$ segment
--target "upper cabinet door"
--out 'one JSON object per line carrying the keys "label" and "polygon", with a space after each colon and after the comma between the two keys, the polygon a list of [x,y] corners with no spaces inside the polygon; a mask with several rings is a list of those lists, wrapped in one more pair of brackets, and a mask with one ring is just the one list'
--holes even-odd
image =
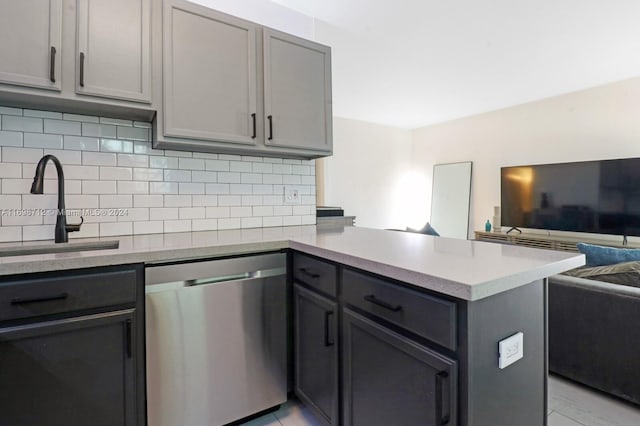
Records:
{"label": "upper cabinet door", "polygon": [[3,0],[0,7],[0,83],[5,83],[61,91],[61,44],[62,0],[21,0],[17,1]]}
{"label": "upper cabinet door", "polygon": [[76,93],[149,103],[151,99],[151,29],[150,25],[151,15],[151,0],[77,0]]}
{"label": "upper cabinet door", "polygon": [[329,47],[273,30],[265,28],[263,32],[264,52],[264,91],[265,113],[265,144],[269,145],[320,151],[332,151],[332,125],[331,62]]}
{"label": "upper cabinet door", "polygon": [[256,43],[257,25],[182,0],[164,0],[163,23],[164,125],[164,135],[168,136],[256,145],[257,94]]}

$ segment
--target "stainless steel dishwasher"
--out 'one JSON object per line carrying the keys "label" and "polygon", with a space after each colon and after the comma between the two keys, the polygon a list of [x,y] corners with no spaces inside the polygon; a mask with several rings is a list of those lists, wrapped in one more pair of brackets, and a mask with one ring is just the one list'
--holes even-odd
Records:
{"label": "stainless steel dishwasher", "polygon": [[283,403],[287,398],[286,336],[286,257],[282,252],[244,257],[168,264],[147,265],[145,272],[146,308],[147,399],[148,425],[153,426],[205,426],[222,425]]}

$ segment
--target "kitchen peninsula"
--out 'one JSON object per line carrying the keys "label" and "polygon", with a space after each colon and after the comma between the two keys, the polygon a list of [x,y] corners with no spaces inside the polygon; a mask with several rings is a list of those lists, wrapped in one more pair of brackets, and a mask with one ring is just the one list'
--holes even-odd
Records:
{"label": "kitchen peninsula", "polygon": [[[383,424],[389,415],[401,413],[409,424],[494,425],[538,425],[546,423],[546,277],[583,265],[584,255],[496,244],[353,227],[325,230],[310,226],[119,237],[118,249],[0,258],[0,282],[20,274],[133,264],[146,264],[236,256],[279,251],[289,252],[288,278],[293,294],[294,345],[296,394],[327,424]],[[319,346],[304,337],[314,336],[314,316],[318,305],[323,319]],[[328,362],[307,366],[309,349],[322,358],[326,354]],[[327,386],[325,395],[318,399],[318,384]],[[322,364],[332,371],[320,370]],[[522,339],[514,344],[511,337]]]}

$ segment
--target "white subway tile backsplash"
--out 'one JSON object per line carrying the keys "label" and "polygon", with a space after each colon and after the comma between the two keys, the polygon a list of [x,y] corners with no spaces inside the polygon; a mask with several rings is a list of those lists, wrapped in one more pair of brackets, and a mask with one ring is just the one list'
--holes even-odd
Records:
{"label": "white subway tile backsplash", "polygon": [[263,226],[263,224],[262,217],[246,217],[241,219],[241,227],[244,228],[258,228]]}
{"label": "white subway tile backsplash", "polygon": [[62,135],[58,135],[37,133],[24,133],[23,146],[26,148],[36,148],[59,149],[63,149],[63,139]]}
{"label": "white subway tile backsplash", "polygon": [[186,207],[179,209],[179,219],[205,219],[205,207]]}
{"label": "white subway tile backsplash", "polygon": [[78,121],[87,122],[98,123],[99,121],[99,117],[90,116],[74,114],[69,114],[65,113],[63,114],[63,118],[64,120],[73,121]]}
{"label": "white subway tile backsplash", "polygon": [[221,218],[219,219],[218,220],[218,228],[219,230],[230,229],[236,229],[241,228],[241,219],[239,218]]}
{"label": "white subway tile backsplash", "polygon": [[191,220],[165,220],[164,223],[164,233],[187,232],[191,232]]}
{"label": "white subway tile backsplash", "polygon": [[82,152],[82,161],[83,165],[104,166],[116,166],[116,153],[96,152]]}
{"label": "white subway tile backsplash", "polygon": [[217,230],[218,224],[218,219],[196,219],[192,221],[192,231],[202,231]]}
{"label": "white subway tile backsplash", "polygon": [[22,116],[23,114],[23,110],[18,108],[5,107],[1,106],[0,107],[0,115],[7,115]]}
{"label": "white subway tile backsplash", "polygon": [[37,225],[35,226],[23,226],[22,237],[24,241],[49,240],[53,240],[54,236],[55,229],[55,225]]}
{"label": "white subway tile backsplash", "polygon": [[133,206],[133,199],[132,195],[99,195],[99,207],[103,209],[110,208],[129,208]]}
{"label": "white subway tile backsplash", "polygon": [[17,131],[24,132],[30,132],[43,133],[43,119],[39,118],[26,117],[9,115],[2,115],[2,119],[1,121],[3,130]]}
{"label": "white subway tile backsplash", "polygon": [[178,183],[172,182],[150,182],[149,191],[152,194],[178,194]]}
{"label": "white subway tile backsplash", "polygon": [[148,167],[149,161],[149,156],[145,155],[133,154],[117,154],[118,166],[131,167]]}
{"label": "white subway tile backsplash", "polygon": [[149,156],[149,163],[150,168],[171,169],[176,169],[178,166],[178,158],[174,157],[167,157]]}
{"label": "white subway tile backsplash", "polygon": [[44,133],[63,135],[75,135],[79,136],[82,135],[81,124],[80,122],[69,121],[65,121],[60,119],[44,119]]}
{"label": "white subway tile backsplash", "polygon": [[129,127],[117,126],[117,138],[120,139],[140,141],[148,141],[149,139],[150,130],[147,128]]}
{"label": "white subway tile backsplash", "polygon": [[164,195],[164,207],[192,207],[192,195]]}
{"label": "white subway tile backsplash", "polygon": [[81,132],[83,136],[95,137],[100,138],[110,138],[114,139],[117,137],[116,126],[103,124],[89,123],[83,122],[85,123],[81,123]]}
{"label": "white subway tile backsplash", "polygon": [[215,195],[193,195],[192,198],[193,207],[200,207],[217,206],[217,196]]}
{"label": "white subway tile backsplash", "polygon": [[108,124],[120,126],[127,126],[132,127],[133,125],[133,121],[129,120],[118,119],[106,117],[100,117],[99,122],[102,124]]}
{"label": "white subway tile backsplash", "polygon": [[4,131],[0,131],[0,146],[23,147],[23,133],[19,132]]}
{"label": "white subway tile backsplash", "polygon": [[82,181],[82,190],[83,194],[116,194],[117,190],[116,181]]}
{"label": "white subway tile backsplash", "polygon": [[223,207],[206,207],[206,217],[209,218],[226,218],[230,217],[230,207],[225,206]]}
{"label": "white subway tile backsplash", "polygon": [[117,190],[118,194],[149,194],[149,182],[137,181],[117,181]]}
{"label": "white subway tile backsplash", "polygon": [[133,197],[134,208],[143,207],[164,207],[164,199],[163,195],[140,195],[134,194]]}
{"label": "white subway tile backsplash", "polygon": [[133,176],[134,180],[151,182],[152,181],[163,181],[163,171],[159,169],[135,168],[133,170]]}
{"label": "white subway tile backsplash", "polygon": [[[46,154],[55,155],[64,165],[66,204],[70,223],[78,223],[82,214],[86,220],[79,233],[70,234],[70,238],[112,236],[123,235],[283,226],[315,223],[315,161],[153,149],[150,140],[151,124],[145,122],[5,107],[0,106],[0,209],[28,209],[35,213],[0,217],[0,241],[53,239],[58,183],[55,167],[49,165],[45,171],[44,195],[30,195],[29,191],[37,163]],[[284,185],[295,185],[301,193],[301,205],[284,205]]]}
{"label": "white subway tile backsplash", "polygon": [[121,167],[99,167],[99,176],[100,180],[133,180],[133,173],[131,168]]}
{"label": "white subway tile backsplash", "polygon": [[247,162],[237,161],[230,161],[229,163],[231,172],[243,172],[247,173],[252,171],[252,168],[251,163]]}
{"label": "white subway tile backsplash", "polygon": [[179,164],[178,168],[188,170],[205,170],[205,159],[183,158],[179,158]]}
{"label": "white subway tile backsplash", "polygon": [[179,208],[168,208],[149,208],[150,216],[150,220],[175,220],[179,218]]}
{"label": "white subway tile backsplash", "polygon": [[116,222],[114,223],[100,223],[100,236],[110,236],[127,235],[131,235],[133,230],[133,226],[132,222]]}
{"label": "white subway tile backsplash", "polygon": [[21,163],[36,163],[42,158],[43,154],[43,150],[41,149],[26,148],[8,147],[1,147],[2,155],[2,161],[5,163],[10,163],[14,162]]}
{"label": "white subway tile backsplash", "polygon": [[143,222],[137,221],[139,222],[133,222],[134,230],[133,228],[134,234],[146,234],[163,233],[164,228],[163,227],[163,221],[141,221]]}
{"label": "white subway tile backsplash", "polygon": [[14,227],[2,225],[0,228],[0,242],[5,242],[22,241],[22,226],[12,226]]}
{"label": "white subway tile backsplash", "polygon": [[205,194],[205,184],[203,183],[179,183],[179,193],[182,194]]}
{"label": "white subway tile backsplash", "polygon": [[192,173],[192,181],[194,182],[198,182],[213,183],[217,182],[217,174],[216,172],[194,171],[190,173]]}
{"label": "white subway tile backsplash", "polygon": [[19,163],[9,163],[3,164],[0,168],[0,178],[22,178],[22,165]]}
{"label": "white subway tile backsplash", "polygon": [[[99,180],[99,167],[95,166],[84,166],[72,165],[70,166],[65,166],[64,169],[65,179],[90,180]],[[87,153],[83,153],[83,155]]]}
{"label": "white subway tile backsplash", "polygon": [[99,151],[99,139],[95,138],[88,137],[64,136],[63,138],[64,150],[89,151]]}

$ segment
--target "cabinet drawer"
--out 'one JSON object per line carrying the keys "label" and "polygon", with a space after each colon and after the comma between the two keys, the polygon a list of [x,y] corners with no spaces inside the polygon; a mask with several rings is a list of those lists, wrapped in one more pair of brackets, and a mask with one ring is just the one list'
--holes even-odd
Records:
{"label": "cabinet drawer", "polygon": [[96,270],[95,272],[87,271],[72,273],[66,276],[52,277],[35,277],[23,279],[14,279],[4,282],[0,279],[0,321],[23,318],[95,308],[133,303],[136,301],[136,291],[137,271],[133,269],[117,270],[112,269],[107,271]]}
{"label": "cabinet drawer", "polygon": [[345,302],[452,350],[456,350],[456,304],[450,301],[434,297],[401,287],[374,277],[350,270],[345,268],[343,272],[343,297]]}
{"label": "cabinet drawer", "polygon": [[337,267],[333,264],[298,253],[294,253],[293,260],[293,273],[294,279],[331,296],[335,297],[337,294]]}

